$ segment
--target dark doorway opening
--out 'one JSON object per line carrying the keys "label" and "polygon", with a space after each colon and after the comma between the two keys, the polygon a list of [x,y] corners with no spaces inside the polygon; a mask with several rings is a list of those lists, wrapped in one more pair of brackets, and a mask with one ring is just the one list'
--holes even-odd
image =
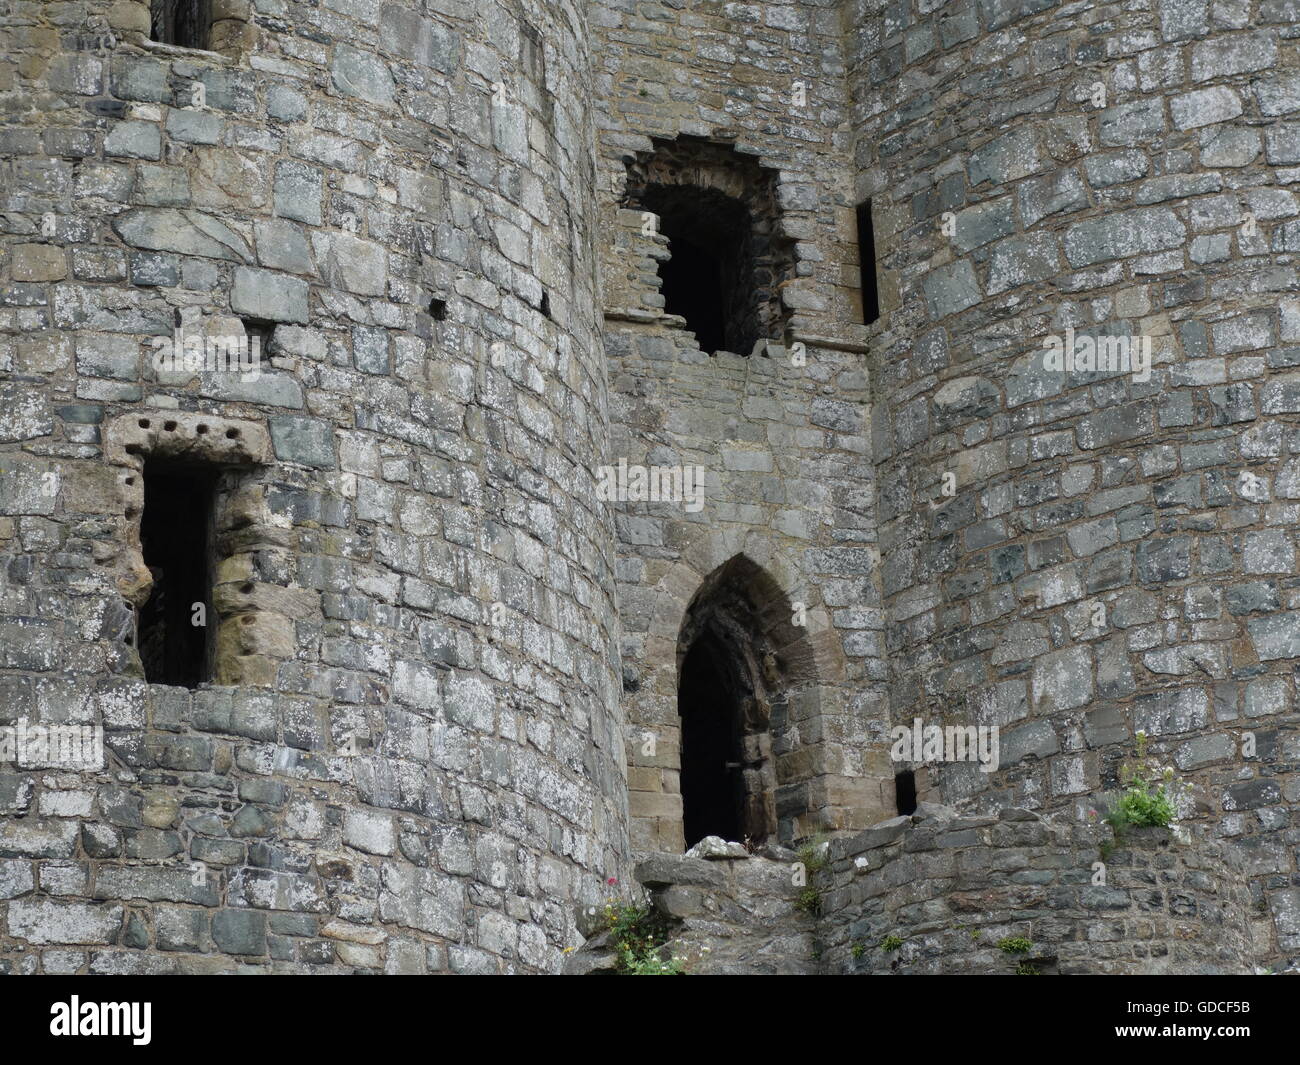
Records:
{"label": "dark doorway opening", "polygon": [[909,815],[915,812],[917,804],[914,770],[905,770],[895,775],[896,804],[899,815]]}
{"label": "dark doorway opening", "polygon": [[740,709],[736,704],[734,686],[727,679],[723,647],[707,636],[694,642],[682,666],[678,702],[682,723],[680,784],[683,804],[683,828],[687,848],[712,834],[728,841],[740,841],[744,792],[741,762]]}
{"label": "dark doorway opening", "polygon": [[147,682],[192,688],[211,679],[212,645],[209,634],[215,623],[212,604],[212,524],[217,472],[199,467],[183,467],[147,462],[144,471],[144,506],[141,521],[142,554],[154,580],[149,598],[140,611],[137,624],[137,645]]}
{"label": "dark doorway opening", "polygon": [[871,200],[867,199],[858,205],[856,210],[861,294],[864,324],[870,324],[876,321],[880,315],[876,265],[877,258],[871,207]]}

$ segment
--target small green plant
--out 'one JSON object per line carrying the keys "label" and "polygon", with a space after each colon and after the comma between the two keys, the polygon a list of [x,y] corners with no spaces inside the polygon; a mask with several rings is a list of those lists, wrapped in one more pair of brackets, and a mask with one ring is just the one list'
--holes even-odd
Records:
{"label": "small green plant", "polygon": [[821,912],[822,894],[818,888],[811,886],[807,886],[800,891],[795,904],[796,908],[812,916],[819,916]]}
{"label": "small green plant", "polygon": [[972,940],[976,940],[980,937],[981,933],[981,929],[972,927],[969,931],[971,936]]}
{"label": "small green plant", "polygon": [[822,891],[809,882],[829,865],[828,849],[823,835],[819,834],[799,847],[796,853],[796,862],[802,866],[806,884],[799,893],[796,902],[796,908],[815,917],[820,915],[822,904]]}
{"label": "small green plant", "polygon": [[866,952],[866,946],[860,942],[855,942],[851,945],[850,952],[854,959],[860,959]]}
{"label": "small green plant", "polygon": [[807,875],[810,879],[829,865],[828,849],[824,836],[819,834],[805,843],[796,851],[796,860],[803,865]]}
{"label": "small green plant", "polygon": [[665,962],[657,953],[646,957],[631,959],[625,971],[625,975],[684,975],[684,969],[682,960],[674,956]]}
{"label": "small green plant", "polygon": [[684,975],[683,964],[679,958],[673,957],[666,961],[662,958],[661,949],[668,939],[667,922],[664,917],[648,907],[624,905],[611,900],[605,904],[605,924],[618,959],[617,970],[622,975]]}
{"label": "small green plant", "polygon": [[1041,975],[1041,972],[1031,963],[1027,961],[1021,961],[1018,965],[1015,971],[1015,975]]}
{"label": "small green plant", "polygon": [[1023,937],[1006,937],[999,941],[997,945],[1000,950],[1007,954],[1023,954],[1027,953],[1032,949],[1033,945],[1032,941]]}
{"label": "small green plant", "polygon": [[1143,730],[1136,732],[1136,761],[1132,764],[1125,762],[1120,769],[1120,780],[1126,787],[1105,819],[1114,829],[1118,839],[1128,827],[1167,827],[1177,819],[1176,802],[1183,784],[1176,781],[1173,767],[1161,767],[1157,761],[1147,757],[1147,737]]}
{"label": "small green plant", "polygon": [[905,940],[893,934],[886,936],[881,942],[880,947],[883,951],[890,952],[894,951],[900,948]]}

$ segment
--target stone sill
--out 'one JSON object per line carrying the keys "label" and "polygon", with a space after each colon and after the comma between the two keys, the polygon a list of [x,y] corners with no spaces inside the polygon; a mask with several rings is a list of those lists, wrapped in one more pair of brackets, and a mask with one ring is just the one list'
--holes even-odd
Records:
{"label": "stone sill", "polygon": [[170,58],[204,60],[213,61],[225,66],[238,66],[238,61],[219,52],[176,46],[143,38],[134,42],[137,46],[146,51]]}
{"label": "stone sill", "polygon": [[848,352],[856,354],[867,354],[869,350],[869,343],[842,338],[825,336],[801,331],[791,333],[791,339],[795,342],[801,342],[810,348],[823,348]]}

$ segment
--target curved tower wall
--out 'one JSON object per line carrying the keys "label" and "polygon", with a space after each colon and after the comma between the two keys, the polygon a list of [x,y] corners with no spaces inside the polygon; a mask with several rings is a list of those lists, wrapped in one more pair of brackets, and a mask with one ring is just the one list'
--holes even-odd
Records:
{"label": "curved tower wall", "polygon": [[[1257,952],[1292,957],[1300,946],[1289,807],[1300,795],[1293,665],[1300,652],[1300,614],[1296,614],[1297,365],[1300,120],[1293,11],[1284,5],[997,3],[847,5],[859,197],[872,196],[883,261],[884,328],[873,349],[873,445],[880,481],[880,540],[893,721],[1001,726],[1001,772],[954,764],[920,774],[921,797],[1040,808],[1093,806],[1092,795],[1117,788],[1117,767],[1144,729],[1156,755],[1195,783],[1195,800],[1183,813],[1245,846]],[[1151,345],[1152,372],[1054,371],[1043,364],[1045,337],[1085,337]]]}
{"label": "curved tower wall", "polygon": [[[4,723],[102,725],[105,758],[91,768],[12,762],[0,766],[0,965],[21,972],[225,971],[246,968],[424,971],[553,971],[575,937],[573,908],[603,896],[605,878],[625,876],[626,786],[616,680],[612,523],[594,495],[593,466],[606,450],[605,386],[595,300],[589,63],[582,6],[567,2],[216,4],[211,53],[147,43],[147,3],[14,4],[4,33],[14,61],[0,68],[5,114],[0,270],[0,615],[0,717]],[[131,614],[152,589],[139,535],[145,469],[165,459],[219,471],[212,528],[212,678],[197,689],[144,683]],[[271,330],[257,376],[154,365],[155,344],[178,326],[190,335],[244,337],[247,328]]]}

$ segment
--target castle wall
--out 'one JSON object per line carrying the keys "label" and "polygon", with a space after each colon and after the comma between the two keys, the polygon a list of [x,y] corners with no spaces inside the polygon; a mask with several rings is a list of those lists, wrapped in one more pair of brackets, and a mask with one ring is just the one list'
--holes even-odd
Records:
{"label": "castle wall", "polygon": [[[607,450],[605,379],[596,315],[590,59],[581,4],[515,2],[259,3],[222,5],[212,53],[149,44],[146,3],[10,4],[3,32],[0,309],[0,722],[102,724],[106,757],[91,771],[11,762],[0,767],[0,962],[14,972],[198,972],[238,970],[553,971],[575,935],[573,907],[604,896],[606,878],[623,876],[627,852],[610,517],[594,498],[593,465]],[[154,582],[140,552],[141,473],[163,456],[221,467],[215,529],[215,682],[193,691],[143,682],[131,616]],[[153,366],[151,340],[172,336],[178,321],[189,334],[245,338],[245,322],[274,330],[257,377]]]}
{"label": "castle wall", "polygon": [[[793,708],[790,741],[778,763],[778,800],[798,832],[867,825],[893,809],[892,773],[871,726],[885,716],[871,469],[867,453],[865,338],[857,276],[856,236],[839,14],[834,3],[704,4],[683,9],[597,2],[591,9],[600,113],[599,182],[610,190],[602,211],[604,300],[611,393],[611,461],[644,466],[700,465],[707,474],[703,509],[688,513],[679,504],[616,503],[633,846],[645,850],[681,851],[676,645],[689,604],[707,577],[740,553],[763,567],[789,601],[807,608],[803,674],[780,682],[795,687],[811,678],[816,691]],[[673,252],[654,215],[627,198],[629,177],[657,150],[684,137],[723,146],[772,175],[777,216],[760,215],[763,226],[793,244],[793,274],[777,286],[781,326],[768,333],[768,349],[707,355],[682,320],[665,312],[657,265]],[[684,168],[688,178],[713,188],[714,175]]]}
{"label": "castle wall", "polygon": [[[1292,807],[1300,795],[1293,661],[1300,649],[1295,582],[1297,275],[1294,262],[1300,153],[1294,12],[1269,2],[1228,7],[1169,1],[1142,6],[1041,3],[847,4],[858,197],[872,197],[881,256],[884,330],[872,345],[872,447],[879,479],[879,529],[892,721],[1000,725],[1003,771],[986,775],[968,763],[921,773],[922,799],[1080,811],[1117,785],[1117,768],[1141,728],[1152,738],[1152,752],[1196,783],[1184,815],[1245,846],[1256,948],[1263,957],[1293,956],[1298,949]],[[1044,368],[1044,337],[1067,334],[1151,344],[1151,374]]]}
{"label": "castle wall", "polygon": [[[0,46],[0,729],[0,969],[18,972],[557,971],[580,910],[629,882],[630,852],[683,849],[677,664],[691,603],[722,573],[749,573],[773,721],[777,837],[873,826],[894,812],[890,726],[913,722],[999,726],[1001,769],[917,764],[921,798],[965,805],[966,822],[837,842],[821,942],[763,859],[674,898],[684,917],[735,920],[737,949],[717,964],[803,972],[802,949],[866,971],[986,970],[1007,960],[953,924],[969,885],[1005,891],[987,934],[1032,934],[1058,971],[1237,971],[1300,951],[1300,894],[1290,809],[1300,797],[1300,740],[1291,663],[1300,653],[1296,553],[1300,324],[1300,78],[1288,3],[1115,5],[844,0],[676,5],[526,0],[222,1],[208,52],[151,44],[144,0],[11,4]],[[145,682],[134,617],[159,582],[141,543],[146,479],[161,460],[213,475],[209,681],[194,689]],[[660,274],[676,192],[638,203],[646,178],[751,196],[753,288],[728,305],[728,328],[751,313],[762,344],[710,355],[666,304]],[[1137,731],[1195,787],[1181,814],[1199,830],[1187,852],[1142,836],[1108,889],[1086,883],[1092,837],[1072,823],[1114,790]],[[601,468],[703,469],[703,506],[599,498]],[[154,361],[179,334],[266,345],[256,374]],[[45,753],[5,754],[15,730],[58,725],[104,730],[87,766]],[[872,200],[882,318],[864,324],[855,207]],[[1151,358],[1150,369],[1047,366],[1046,338]],[[894,958],[852,952],[897,927],[909,938]]]}
{"label": "castle wall", "polygon": [[[808,854],[772,848],[742,857],[652,855],[638,865],[635,874],[669,927],[663,954],[678,959],[688,974],[1038,975],[1247,974],[1257,969],[1243,856],[1234,845],[1194,832],[1132,828],[1118,841],[1107,825],[1049,817],[1010,807],[989,815],[968,815],[927,802],[913,815],[896,817],[822,845],[819,869],[802,865]],[[572,973],[608,971],[615,961],[599,937],[565,964]]]}
{"label": "castle wall", "polygon": [[965,817],[948,809],[931,807],[831,843],[822,906],[827,918],[818,927],[822,963],[828,972],[871,974],[1038,974],[1043,975],[1240,974],[1253,972],[1254,952],[1242,858],[1232,845],[1190,834],[1179,840],[1167,829],[1132,829],[1115,842],[1108,827],[1041,817],[1010,806],[993,815]]}

